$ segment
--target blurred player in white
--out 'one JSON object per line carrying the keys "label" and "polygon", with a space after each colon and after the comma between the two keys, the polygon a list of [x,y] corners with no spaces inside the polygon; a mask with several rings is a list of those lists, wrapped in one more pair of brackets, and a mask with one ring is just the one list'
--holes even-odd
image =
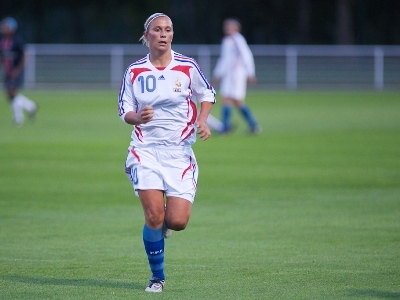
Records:
{"label": "blurred player in white", "polygon": [[[196,159],[191,146],[196,140],[196,133],[205,141],[210,135],[210,129],[205,123],[215,101],[215,92],[204,76],[195,60],[175,52],[171,48],[173,36],[173,25],[171,19],[163,13],[157,13],[150,16],[144,24],[144,31],[141,41],[149,47],[149,54],[129,66],[125,72],[119,95],[119,116],[125,122],[134,126],[125,165],[125,172],[132,183],[136,194],[140,199],[144,211],[145,223],[143,230],[143,241],[152,274],[145,292],[162,292],[165,283],[164,264],[164,238],[168,237],[173,230],[179,231],[185,229],[189,220],[197,186],[198,170]],[[199,113],[197,103],[201,104]]]}
{"label": "blurred player in white", "polygon": [[20,93],[19,90],[23,84],[23,78],[25,63],[24,43],[20,37],[16,35],[18,25],[16,20],[10,16],[1,20],[1,30],[2,38],[0,42],[0,55],[4,73],[4,83],[7,95],[9,99],[14,118],[14,122],[17,127],[22,126],[24,122],[24,112],[27,111],[32,120],[35,116],[37,111],[37,107],[36,103]]}
{"label": "blurred player in white", "polygon": [[213,73],[215,82],[220,83],[220,92],[223,101],[222,114],[223,132],[229,132],[232,128],[231,120],[232,110],[232,105],[235,105],[248,124],[250,133],[259,133],[261,129],[250,109],[245,103],[245,99],[247,86],[247,81],[254,84],[256,81],[254,60],[253,55],[245,39],[240,32],[241,26],[239,22],[235,19],[229,18],[224,21],[223,25],[223,29],[225,36],[222,41],[221,48],[221,53]]}

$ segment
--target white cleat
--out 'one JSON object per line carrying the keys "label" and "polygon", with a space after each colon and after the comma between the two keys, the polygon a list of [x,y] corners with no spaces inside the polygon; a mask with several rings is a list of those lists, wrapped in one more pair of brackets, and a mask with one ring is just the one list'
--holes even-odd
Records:
{"label": "white cleat", "polygon": [[164,224],[162,231],[163,231],[163,235],[165,239],[171,236],[173,231],[174,230],[167,228]]}
{"label": "white cleat", "polygon": [[[163,229],[162,227],[163,235],[163,236],[165,239],[171,236],[172,234],[172,229],[167,228],[165,225],[165,221],[164,220]],[[164,210],[166,210],[166,202],[164,205]]]}
{"label": "white cleat", "polygon": [[163,280],[156,278],[152,278],[151,280],[150,278],[148,285],[145,290],[147,292],[162,292],[165,284],[165,280]]}

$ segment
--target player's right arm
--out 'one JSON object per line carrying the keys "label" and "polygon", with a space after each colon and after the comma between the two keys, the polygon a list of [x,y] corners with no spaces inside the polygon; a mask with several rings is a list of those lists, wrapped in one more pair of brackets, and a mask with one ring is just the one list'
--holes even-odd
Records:
{"label": "player's right arm", "polygon": [[220,56],[219,57],[216,65],[213,72],[214,81],[217,82],[219,81],[221,77],[222,77],[228,73],[232,63],[231,61],[232,51],[228,38],[224,38],[221,44]]}
{"label": "player's right arm", "polygon": [[120,90],[119,97],[118,105],[119,115],[122,121],[131,125],[137,125],[146,123],[152,120],[154,113],[153,108],[147,105],[140,109],[139,104],[134,95],[133,89],[133,85],[131,75],[131,69],[132,68],[128,67],[124,75]]}
{"label": "player's right arm", "polygon": [[154,113],[153,109],[150,105],[145,105],[141,111],[137,113],[132,111],[127,112],[124,117],[124,121],[129,124],[133,125],[137,125],[147,123],[153,119]]}
{"label": "player's right arm", "polygon": [[150,105],[141,106],[135,96],[133,82],[139,73],[143,71],[143,68],[136,72],[138,70],[131,66],[126,69],[120,90],[118,103],[119,115],[122,121],[131,125],[138,125],[147,123],[153,119],[154,113],[153,109]]}

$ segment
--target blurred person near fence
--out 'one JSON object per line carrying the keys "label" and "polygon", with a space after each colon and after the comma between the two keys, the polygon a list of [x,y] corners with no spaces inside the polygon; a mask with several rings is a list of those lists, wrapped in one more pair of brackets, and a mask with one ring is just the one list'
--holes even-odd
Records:
{"label": "blurred person near fence", "polygon": [[16,34],[18,26],[17,21],[11,17],[5,17],[0,24],[2,37],[0,43],[0,54],[4,75],[4,85],[8,98],[10,102],[15,124],[18,127],[23,125],[25,118],[25,111],[27,112],[30,119],[34,120],[37,110],[37,104],[33,101],[22,94],[19,91],[23,84],[24,75],[25,59],[24,44],[22,39]]}
{"label": "blurred person near fence", "polygon": [[[197,135],[205,141],[211,133],[206,121],[215,100],[215,91],[208,82],[194,59],[173,51],[171,45],[174,33],[171,19],[163,13],[157,13],[150,16],[144,24],[144,32],[141,39],[145,45],[149,47],[149,54],[130,65],[125,72],[119,95],[119,115],[121,120],[133,126],[132,134],[125,165],[125,172],[142,204],[145,222],[142,233],[144,246],[152,275],[145,292],[162,292],[165,284],[164,263],[164,239],[174,231],[184,230],[188,223],[197,188],[198,167],[192,147]],[[197,114],[197,102],[200,106]]]}
{"label": "blurred person near fence", "polygon": [[220,92],[223,101],[222,106],[222,113],[223,133],[228,133],[233,129],[231,121],[232,111],[233,104],[239,111],[248,124],[250,133],[255,134],[260,133],[261,129],[249,107],[245,102],[247,86],[247,82],[252,83],[256,82],[254,58],[252,53],[245,39],[241,33],[241,25],[237,19],[229,18],[223,22],[223,27],[224,37],[221,46],[221,52],[213,73],[215,83],[220,83]]}

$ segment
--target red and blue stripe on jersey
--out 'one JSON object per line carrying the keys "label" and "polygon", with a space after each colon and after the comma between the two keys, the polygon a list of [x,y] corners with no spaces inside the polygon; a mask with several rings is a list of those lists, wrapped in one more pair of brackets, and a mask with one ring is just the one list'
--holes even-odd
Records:
{"label": "red and blue stripe on jersey", "polygon": [[[197,63],[193,58],[185,56],[176,52],[174,52],[174,59],[177,61],[189,63],[193,65],[200,75],[206,85],[208,89],[212,91],[215,97],[215,92],[213,88],[208,82],[203,73],[201,70],[200,66]],[[215,99],[214,102],[215,104]]]}

